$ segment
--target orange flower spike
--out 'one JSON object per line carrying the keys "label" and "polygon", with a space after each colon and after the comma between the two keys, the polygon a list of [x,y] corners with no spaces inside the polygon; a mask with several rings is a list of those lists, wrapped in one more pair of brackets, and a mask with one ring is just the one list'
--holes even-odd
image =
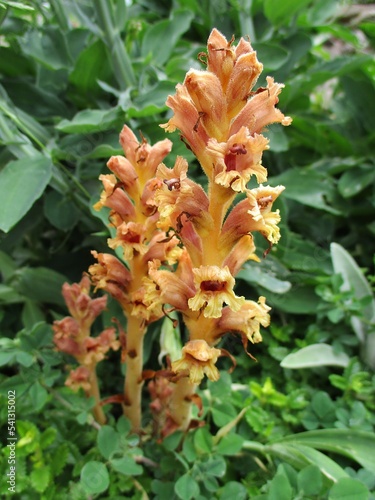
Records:
{"label": "orange flower spike", "polygon": [[63,296],[69,311],[72,317],[77,320],[82,330],[88,330],[96,318],[96,317],[100,315],[106,307],[107,297],[100,297],[93,300],[88,294],[90,290],[90,279],[85,274],[80,283],[74,283],[71,285],[64,283],[62,290]]}
{"label": "orange flower spike", "polygon": [[142,138],[141,144],[130,128],[125,125],[120,134],[120,143],[128,160],[133,166],[138,176],[142,186],[150,179],[155,176],[156,168],[170,152],[172,147],[172,143],[169,139],[165,139],[152,146],[148,144],[145,138]]}
{"label": "orange flower spike", "polygon": [[112,156],[107,163],[108,168],[110,169],[119,181],[124,189],[132,198],[136,197],[138,193],[138,175],[134,167],[130,161],[122,156]]}
{"label": "orange flower spike", "polygon": [[88,393],[91,387],[90,379],[91,375],[91,371],[87,367],[83,366],[79,366],[76,370],[71,370],[69,375],[65,383],[66,386],[71,388],[73,391],[77,391],[81,388]]}

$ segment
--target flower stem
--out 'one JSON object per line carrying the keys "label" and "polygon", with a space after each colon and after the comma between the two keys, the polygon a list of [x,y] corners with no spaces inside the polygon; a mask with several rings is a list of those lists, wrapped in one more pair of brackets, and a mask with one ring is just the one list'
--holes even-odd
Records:
{"label": "flower stem", "polygon": [[171,415],[178,426],[182,430],[187,430],[191,418],[191,414],[192,396],[195,392],[196,388],[195,384],[191,383],[189,377],[181,377],[175,385],[173,394],[171,400],[170,405]]}
{"label": "flower stem", "polygon": [[95,367],[92,367],[89,380],[90,384],[90,389],[87,393],[87,397],[94,397],[96,403],[92,411],[93,415],[95,419],[100,425],[104,425],[106,422],[106,417],[103,410],[102,406],[100,404],[100,392]]}
{"label": "flower stem", "polygon": [[124,388],[124,403],[123,410],[125,415],[131,422],[133,431],[139,432],[141,429],[141,397],[143,382],[142,378],[143,364],[143,341],[146,330],[143,325],[144,320],[135,316],[128,316],[127,335],[127,353],[126,374]]}

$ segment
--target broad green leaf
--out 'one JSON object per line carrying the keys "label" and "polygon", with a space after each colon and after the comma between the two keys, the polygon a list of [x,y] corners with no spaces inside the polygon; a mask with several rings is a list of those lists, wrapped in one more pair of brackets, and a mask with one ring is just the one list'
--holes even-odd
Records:
{"label": "broad green leaf", "polygon": [[315,314],[320,300],[315,293],[314,289],[312,287],[302,284],[296,284],[287,292],[281,295],[275,293],[271,293],[261,287],[257,288],[259,293],[267,297],[267,303],[283,311],[298,314]]}
{"label": "broad green leaf", "polygon": [[287,186],[287,188],[283,193],[284,197],[297,201],[305,205],[318,209],[326,211],[333,214],[338,215],[338,211],[327,203],[332,197],[334,193],[334,187],[332,181],[325,176],[313,170],[305,168],[290,168],[282,174],[276,177],[273,177],[270,181],[272,185],[279,184]]}
{"label": "broad green leaf", "polygon": [[285,0],[281,1],[277,0],[265,0],[264,5],[264,12],[267,18],[276,26],[289,24],[291,22],[294,15],[306,7],[310,2],[310,0]]}
{"label": "broad green leaf", "polygon": [[73,228],[77,223],[80,220],[81,212],[73,202],[67,195],[63,195],[55,191],[48,192],[44,198],[44,213],[46,217],[53,226],[63,231],[67,231]]}
{"label": "broad green leaf", "polygon": [[343,455],[357,462],[363,467],[369,470],[375,470],[375,455],[373,451],[375,448],[375,434],[368,432],[350,429],[323,429],[321,430],[309,431],[288,436],[281,439],[276,443],[287,443],[306,446]]}
{"label": "broad green leaf", "polygon": [[350,359],[344,352],[336,353],[333,348],[333,347],[327,344],[322,343],[320,344],[312,344],[286,356],[281,363],[282,368],[297,369],[319,366],[339,366],[346,367],[349,363]]}
{"label": "broad green leaf", "polygon": [[4,280],[7,280],[13,273],[17,268],[18,267],[15,261],[6,253],[0,250],[0,271]]}
{"label": "broad green leaf", "polygon": [[37,412],[43,408],[46,402],[48,397],[48,393],[44,387],[37,381],[33,384],[32,384],[29,390],[29,394],[33,411]]}
{"label": "broad green leaf", "polygon": [[133,458],[129,456],[125,456],[119,459],[111,459],[110,463],[114,469],[124,475],[131,476],[139,475],[143,473],[143,469],[141,465],[137,464]]}
{"label": "broad green leaf", "polygon": [[0,283],[0,304],[8,304],[21,303],[25,301],[25,297],[18,293],[17,292],[14,288]]}
{"label": "broad green leaf", "polygon": [[84,134],[103,131],[110,129],[117,123],[119,122],[121,115],[121,110],[118,108],[112,108],[108,110],[91,110],[89,109],[81,111],[75,115],[72,120],[63,120],[58,123],[55,128],[67,134]]}
{"label": "broad green leaf", "polygon": [[3,366],[9,364],[7,363],[12,363],[15,357],[15,355],[16,351],[12,350],[10,351],[1,351],[0,354],[0,366]]}
{"label": "broad green leaf", "polygon": [[71,59],[67,48],[67,44],[63,32],[56,27],[47,26],[43,29],[37,29],[28,31],[20,42],[23,52],[28,55],[33,59],[50,70],[57,70],[70,67]]}
{"label": "broad green leaf", "polygon": [[0,229],[7,232],[27,213],[34,203],[42,194],[50,180],[52,173],[52,164],[50,159],[41,155],[38,155],[31,158],[26,158],[8,163],[0,173],[0,197],[2,204],[2,209],[0,213]]}
{"label": "broad green leaf", "polygon": [[281,280],[275,277],[271,272],[266,269],[263,270],[262,267],[255,264],[252,265],[248,265],[237,274],[237,278],[245,280],[246,282],[258,284],[266,289],[271,291],[277,294],[282,294],[290,290],[291,286],[292,286],[290,282]]}
{"label": "broad green leaf", "polygon": [[18,291],[27,297],[38,302],[43,302],[61,305],[65,305],[61,292],[62,286],[66,279],[64,276],[51,269],[41,267],[36,268],[23,268],[16,272],[12,283],[16,291]]}
{"label": "broad green leaf", "polygon": [[198,483],[192,478],[190,474],[187,473],[180,477],[177,481],[175,485],[175,492],[180,500],[189,500],[198,496],[200,491]]}
{"label": "broad green leaf", "polygon": [[247,500],[248,496],[246,489],[241,483],[234,481],[230,481],[225,483],[224,487],[218,491],[219,497],[220,500],[234,499],[239,500]]}
{"label": "broad green leaf", "polygon": [[289,56],[289,52],[285,49],[279,45],[274,43],[268,42],[263,42],[259,43],[253,43],[253,47],[256,51],[258,60],[261,61],[264,66],[267,70],[275,70],[279,68],[287,61]]}
{"label": "broad green leaf", "polygon": [[212,415],[214,422],[218,427],[222,427],[230,422],[237,416],[237,412],[233,406],[230,402],[224,402],[222,403],[215,403],[214,407],[211,408]]}
{"label": "broad green leaf", "polygon": [[[168,315],[170,317],[165,317],[162,323],[160,334],[160,352],[158,358],[158,363],[162,366],[163,357],[168,356],[172,362],[177,360],[181,358],[182,343],[180,331],[178,323],[178,317],[176,313],[173,312]],[[173,320],[176,320],[177,324],[175,327]]]}
{"label": "broad green leaf", "polygon": [[342,478],[332,487],[329,493],[328,500],[368,500],[369,496],[369,491],[364,484],[363,484],[358,480],[351,478]]}
{"label": "broad green leaf", "polygon": [[108,488],[109,484],[109,476],[108,471],[106,467],[103,463],[95,461],[90,461],[83,466],[81,473],[81,483],[85,491],[89,494],[98,494],[104,492]]}
{"label": "broad green leaf", "polygon": [[272,151],[276,153],[281,152],[287,151],[289,148],[289,143],[288,136],[283,127],[279,126],[274,126],[270,125],[266,130],[263,135],[267,137],[270,141],[270,147]]}
{"label": "broad green leaf", "polygon": [[190,10],[178,10],[173,12],[173,16],[171,20],[162,20],[150,26],[143,37],[142,44],[141,53],[143,57],[148,57],[151,53],[152,62],[157,65],[163,64],[170,56],[177,42],[183,33],[185,33],[189,28],[194,15]]}
{"label": "broad green leaf", "polygon": [[208,430],[207,427],[202,427],[204,428],[199,428],[194,435],[194,445],[196,450],[198,454],[207,454],[211,452],[213,444],[213,441],[212,436]]}
{"label": "broad green leaf", "polygon": [[23,366],[28,367],[32,366],[35,361],[35,357],[30,354],[30,353],[22,351],[17,351],[16,354],[16,361]]}
{"label": "broad green leaf", "polygon": [[81,52],[75,64],[74,70],[70,74],[69,79],[82,93],[97,93],[100,88],[98,84],[98,80],[102,80],[106,81],[110,80],[111,70],[111,66],[108,59],[108,54],[105,46],[102,40],[99,39]]}
{"label": "broad green leaf", "polygon": [[292,443],[275,443],[266,447],[267,452],[280,458],[298,469],[302,469],[309,465],[315,465],[319,468],[323,475],[332,481],[336,481],[343,477],[348,477],[348,474],[333,460],[314,448],[302,444]]}
{"label": "broad green leaf", "polygon": [[209,458],[205,461],[199,464],[202,471],[206,474],[210,476],[219,477],[224,477],[226,470],[226,462],[223,456],[214,454],[208,457]]}
{"label": "broad green leaf", "polygon": [[341,195],[345,198],[350,198],[354,196],[362,191],[375,180],[374,170],[372,166],[367,166],[370,168],[354,168],[350,170],[345,172],[340,178],[338,185],[338,189]]}
{"label": "broad green leaf", "polygon": [[21,316],[23,324],[25,328],[30,329],[37,323],[41,322],[45,320],[45,316],[41,308],[35,301],[26,299],[22,309],[22,313]]}
{"label": "broad green leaf", "polygon": [[103,425],[99,430],[97,438],[97,442],[99,450],[102,455],[105,459],[109,459],[119,448],[120,437],[114,428],[107,425]]}
{"label": "broad green leaf", "polygon": [[271,481],[269,487],[268,495],[267,500],[292,500],[293,497],[292,492],[292,488],[289,482],[287,477],[283,474],[277,473]]}
{"label": "broad green leaf", "polygon": [[34,467],[30,475],[30,481],[34,489],[39,493],[43,493],[46,489],[50,480],[51,473],[49,466],[46,464],[39,468]]}
{"label": "broad green leaf", "polygon": [[[344,291],[354,289],[356,298],[360,299],[367,296],[374,297],[369,284],[357,264],[348,252],[340,245],[336,243],[331,243],[331,253],[333,265],[335,273],[340,274],[344,280],[341,289]],[[363,308],[362,313],[367,321],[367,324],[359,318],[352,316],[351,321],[352,328],[363,345],[362,351],[363,357],[368,365],[375,369],[375,334],[367,334],[368,328],[368,324],[373,324],[375,321],[375,301],[373,297],[369,304]]]}
{"label": "broad green leaf", "polygon": [[318,495],[323,485],[322,476],[319,468],[315,465],[309,465],[300,471],[297,478],[299,490],[304,492],[304,494],[308,496],[313,495]]}
{"label": "broad green leaf", "polygon": [[231,433],[224,436],[216,447],[216,452],[222,455],[234,455],[238,453],[241,449],[244,441],[244,439],[241,435]]}
{"label": "broad green leaf", "polygon": [[151,116],[162,111],[167,108],[165,102],[168,96],[175,93],[175,83],[165,80],[157,83],[152,87],[148,89],[133,99],[132,105],[126,107],[126,112],[130,118],[134,118]]}

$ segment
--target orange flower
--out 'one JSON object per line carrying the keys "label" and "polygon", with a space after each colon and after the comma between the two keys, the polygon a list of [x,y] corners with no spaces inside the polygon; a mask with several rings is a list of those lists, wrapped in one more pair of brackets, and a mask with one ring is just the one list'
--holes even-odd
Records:
{"label": "orange flower", "polygon": [[113,249],[120,247],[123,251],[123,258],[126,260],[131,260],[136,253],[143,255],[147,252],[147,246],[145,242],[146,238],[144,225],[130,221],[121,223],[117,228],[116,237],[108,239],[108,246]]}
{"label": "orange flower", "polygon": [[210,347],[205,340],[200,339],[198,340],[190,340],[182,349],[182,359],[172,362],[172,370],[176,373],[188,374],[191,382],[194,384],[199,384],[205,375],[212,381],[217,381],[220,376],[219,372],[215,365],[219,356],[221,355],[221,350],[213,347]]}
{"label": "orange flower", "polygon": [[236,134],[232,135],[227,142],[218,143],[216,139],[210,139],[207,146],[207,153],[212,157],[214,162],[215,182],[225,187],[233,189],[233,191],[242,192],[246,189],[246,184],[254,174],[258,183],[267,181],[267,169],[261,165],[262,154],[265,149],[268,149],[268,139],[261,135],[256,134],[252,137],[246,127],[242,127]]}
{"label": "orange flower", "polygon": [[99,253],[95,251],[91,251],[92,255],[98,260],[98,263],[94,264],[89,267],[89,272],[96,289],[104,289],[117,300],[121,303],[124,303],[127,299],[127,289],[132,277],[129,271],[117,258],[110,254]]}
{"label": "orange flower", "polygon": [[71,370],[69,375],[65,383],[66,386],[70,387],[73,391],[77,391],[81,388],[88,393],[91,387],[90,378],[91,372],[86,366],[80,366],[74,370]]}
{"label": "orange flower", "polygon": [[195,286],[197,291],[194,297],[190,298],[188,302],[189,308],[193,311],[198,311],[203,308],[203,315],[207,318],[217,318],[221,316],[224,301],[234,311],[238,311],[246,299],[243,297],[238,297],[234,294],[233,289],[235,281],[227,266],[223,268],[216,266],[200,266],[202,267],[193,269]]}

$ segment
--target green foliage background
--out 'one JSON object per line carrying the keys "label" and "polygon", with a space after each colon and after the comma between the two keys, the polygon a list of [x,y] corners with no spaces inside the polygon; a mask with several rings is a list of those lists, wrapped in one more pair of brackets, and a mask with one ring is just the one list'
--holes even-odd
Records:
{"label": "green foliage background", "polygon": [[[375,498],[374,428],[375,390],[374,301],[373,296],[375,104],[375,12],[372,4],[333,0],[194,0],[158,1],[53,0],[21,2],[0,1],[0,232],[0,330],[0,399],[0,424],[6,445],[8,390],[17,390],[17,499],[149,498],[217,498],[361,500]],[[111,154],[121,154],[117,136],[124,122],[143,133],[152,143],[166,137],[158,123],[165,123],[170,113],[163,102],[190,67],[201,68],[197,58],[214,26],[228,37],[249,36],[265,69],[257,85],[262,86],[268,73],[285,84],[278,107],[294,119],[291,127],[270,126],[271,150],[264,154],[270,185],[283,184],[287,187],[277,205],[282,214],[281,243],[258,265],[246,265],[239,275],[239,293],[251,298],[263,293],[272,307],[272,324],[254,351],[258,364],[248,359],[234,339],[226,341],[237,354],[238,366],[230,376],[223,362],[220,382],[202,387],[205,426],[184,436],[175,433],[162,444],[133,436],[116,406],[109,407],[110,422],[97,431],[90,417],[90,402],[63,387],[68,359],[53,350],[50,322],[66,314],[60,291],[63,281],[78,281],[91,262],[90,249],[106,250],[106,225],[91,208],[100,191],[99,176]],[[122,383],[118,356],[114,355],[100,372],[104,396],[120,392]],[[168,136],[174,143],[170,164],[178,153],[189,159],[191,175],[203,182],[200,170],[176,133]],[[159,325],[148,335],[147,355],[151,367],[157,367]],[[8,469],[6,446],[0,453],[0,470],[3,479]],[[151,425],[145,401],[145,428]],[[112,303],[105,322],[117,311]],[[0,493],[7,498],[6,482],[0,486]]]}

